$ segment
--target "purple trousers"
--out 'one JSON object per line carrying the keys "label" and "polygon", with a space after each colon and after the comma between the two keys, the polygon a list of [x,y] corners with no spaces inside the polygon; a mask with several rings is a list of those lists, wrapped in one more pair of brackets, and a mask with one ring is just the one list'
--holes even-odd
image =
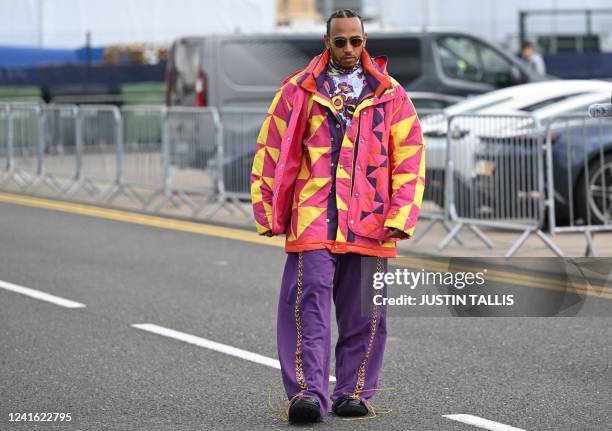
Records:
{"label": "purple trousers", "polygon": [[[284,387],[289,400],[297,395],[309,396],[320,402],[322,420],[328,415],[331,400],[333,407],[346,397],[367,399],[374,396],[382,363],[387,334],[386,323],[386,306],[374,304],[372,300],[374,294],[386,295],[386,288],[376,291],[373,287],[374,272],[387,272],[387,259],[353,254],[333,254],[326,250],[315,250],[298,253],[288,253],[283,275],[278,307],[277,334],[277,345]],[[333,297],[338,333],[335,349],[335,386],[330,400],[328,391],[331,353],[331,303]]]}

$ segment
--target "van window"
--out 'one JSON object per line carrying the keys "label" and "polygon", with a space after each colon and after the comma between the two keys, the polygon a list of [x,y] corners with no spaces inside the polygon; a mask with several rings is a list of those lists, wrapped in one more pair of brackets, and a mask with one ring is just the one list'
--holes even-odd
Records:
{"label": "van window", "polygon": [[513,81],[511,72],[512,66],[508,60],[498,53],[489,47],[478,43],[481,57],[484,75],[483,80],[497,88],[512,85]]}
{"label": "van window", "polygon": [[367,40],[367,51],[372,57],[384,55],[388,57],[388,73],[402,85],[406,86],[422,75],[421,43],[420,38],[377,38],[374,36]]}
{"label": "van window", "polygon": [[558,103],[567,99],[570,98],[585,94],[585,92],[575,92],[577,93],[568,94],[551,98],[526,106],[519,108],[520,110],[528,112],[533,112],[544,108],[553,104]]}
{"label": "van window", "polygon": [[438,40],[438,54],[442,68],[444,74],[451,78],[478,82],[482,82],[483,74],[478,56],[478,50],[475,42],[471,39],[463,37],[443,37]]}
{"label": "van window", "polygon": [[303,40],[282,40],[278,39],[262,40],[233,40],[227,41],[220,46],[221,70],[232,83],[240,85],[277,87],[285,77],[300,69],[305,68],[313,57],[323,52],[325,48],[322,36],[321,39]]}
{"label": "van window", "polygon": [[501,88],[517,84],[526,80],[521,76],[513,76],[514,65],[505,57],[487,45],[470,38],[458,36],[448,36],[437,39],[437,53],[443,72],[447,77],[469,81],[489,84],[496,88]]}
{"label": "van window", "polygon": [[[223,44],[221,49],[222,63],[222,69],[231,82],[239,85],[278,86],[281,80],[293,72],[306,67],[311,59],[325,50],[324,43],[322,39],[300,40],[253,40],[229,41]],[[422,72],[421,51],[420,38],[376,38],[375,36],[367,40],[367,49],[371,56],[377,56],[384,55],[388,57],[388,73],[403,85],[407,85],[420,76]],[[244,69],[245,64],[250,66]]]}

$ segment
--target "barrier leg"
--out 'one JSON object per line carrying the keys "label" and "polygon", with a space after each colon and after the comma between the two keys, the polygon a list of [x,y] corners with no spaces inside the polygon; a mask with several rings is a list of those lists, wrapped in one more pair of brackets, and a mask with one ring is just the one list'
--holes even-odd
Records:
{"label": "barrier leg", "polygon": [[588,257],[599,257],[596,249],[594,243],[592,235],[590,231],[587,230],[584,232],[587,244],[587,247],[585,251],[585,256]]}
{"label": "barrier leg", "polygon": [[[432,219],[427,226],[416,235],[412,240],[413,243],[418,243],[433,227],[440,220],[436,219]],[[443,221],[442,224],[444,224]]]}
{"label": "barrier leg", "polygon": [[[440,221],[444,229],[448,232],[452,231],[451,230],[451,229],[446,222],[447,221],[441,220]],[[458,243],[458,245],[462,246],[463,244],[462,239],[461,241],[460,237],[458,233],[452,238]]]}
{"label": "barrier leg", "polygon": [[119,186],[115,184],[112,184],[105,190],[97,200],[97,202],[102,203],[108,203],[109,198],[114,197],[114,194],[119,191]]}
{"label": "barrier leg", "polygon": [[[220,209],[224,206],[226,198],[222,197],[224,196],[219,195],[217,199],[215,204],[201,217],[204,219],[208,219],[212,217]],[[193,216],[195,217],[203,208],[203,207]]]}
{"label": "barrier leg", "polygon": [[468,226],[481,241],[489,248],[494,248],[494,244],[489,238],[481,229],[474,225],[473,224],[469,224]]}
{"label": "barrier leg", "polygon": [[143,202],[143,210],[147,210],[148,208],[151,204],[158,196],[163,195],[163,189],[159,189],[155,191]]}
{"label": "barrier leg", "polygon": [[527,239],[533,231],[533,229],[531,228],[527,228],[518,239],[510,248],[504,257],[508,258],[513,256],[523,244]]}
{"label": "barrier leg", "polygon": [[231,199],[235,206],[238,210],[240,212],[248,219],[250,219],[252,218],[252,214],[244,210],[243,206],[241,202],[238,198],[238,197],[235,196]]}
{"label": "barrier leg", "polygon": [[560,257],[564,257],[564,255],[562,251],[554,242],[550,237],[545,234],[539,229],[535,232],[545,244],[556,254]]}
{"label": "barrier leg", "polygon": [[449,233],[438,245],[438,250],[442,250],[446,248],[452,239],[457,235],[464,225],[466,223],[462,222],[459,222],[459,223],[455,225]]}
{"label": "barrier leg", "polygon": [[31,194],[37,190],[44,181],[44,174],[40,174],[42,175],[37,176],[34,181],[24,188],[23,193],[27,194]]}

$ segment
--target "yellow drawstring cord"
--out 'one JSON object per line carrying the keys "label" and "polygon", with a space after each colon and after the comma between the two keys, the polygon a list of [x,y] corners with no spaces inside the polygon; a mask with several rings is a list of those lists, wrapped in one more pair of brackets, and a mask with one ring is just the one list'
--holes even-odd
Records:
{"label": "yellow drawstring cord", "polygon": [[[360,398],[357,394],[364,392],[375,391],[383,391],[396,390],[392,387],[387,388],[381,388],[365,389],[346,394],[354,398],[355,396],[363,402],[368,410],[369,414],[362,417],[340,418],[343,420],[359,420],[372,419],[382,415],[391,413],[393,410],[389,408],[383,408],[375,406],[372,402],[367,399]],[[289,422],[288,417],[289,408],[294,399],[304,394],[303,391],[296,393],[292,398],[287,401],[281,401],[281,405],[274,405],[272,398],[273,391],[275,387],[275,383],[273,382],[268,393],[268,406],[273,413],[283,422]]]}
{"label": "yellow drawstring cord", "polygon": [[377,407],[371,403],[368,399],[358,397],[358,393],[373,391],[381,391],[396,390],[392,387],[387,388],[380,388],[364,389],[352,392],[353,393],[347,393],[351,398],[360,399],[364,404],[368,410],[369,414],[365,416],[361,417],[342,418],[340,419],[348,421],[355,420],[360,420],[373,419],[381,415],[391,413],[393,410],[389,408],[381,408]]}
{"label": "yellow drawstring cord", "polygon": [[275,385],[273,381],[268,394],[268,406],[272,411],[281,421],[285,422],[289,422],[288,415],[289,417],[289,408],[294,399],[304,394],[303,390],[297,393],[287,401],[283,403],[281,400],[281,405],[276,405],[278,406],[273,405],[272,400],[272,392]]}

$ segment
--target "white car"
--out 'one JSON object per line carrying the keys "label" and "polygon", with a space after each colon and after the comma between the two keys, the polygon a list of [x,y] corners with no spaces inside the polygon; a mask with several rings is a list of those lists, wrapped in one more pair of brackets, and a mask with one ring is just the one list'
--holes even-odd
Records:
{"label": "white car", "polygon": [[[557,116],[572,113],[590,104],[605,100],[604,94],[610,95],[612,91],[612,82],[596,80],[553,80],[516,86],[495,91],[468,99],[444,109],[443,113],[426,117],[421,122],[425,140],[428,175],[433,179],[443,178],[447,162],[447,139],[448,119],[454,116],[462,116],[452,122],[453,146],[450,150],[453,154],[454,168],[457,180],[468,187],[475,175],[474,168],[474,155],[479,143],[478,135],[483,134],[499,136],[513,134],[524,126],[542,126]],[[500,115],[494,118],[482,119],[475,116],[480,115]],[[533,119],[517,117],[521,115],[531,115]],[[435,182],[441,187],[440,181]]]}

